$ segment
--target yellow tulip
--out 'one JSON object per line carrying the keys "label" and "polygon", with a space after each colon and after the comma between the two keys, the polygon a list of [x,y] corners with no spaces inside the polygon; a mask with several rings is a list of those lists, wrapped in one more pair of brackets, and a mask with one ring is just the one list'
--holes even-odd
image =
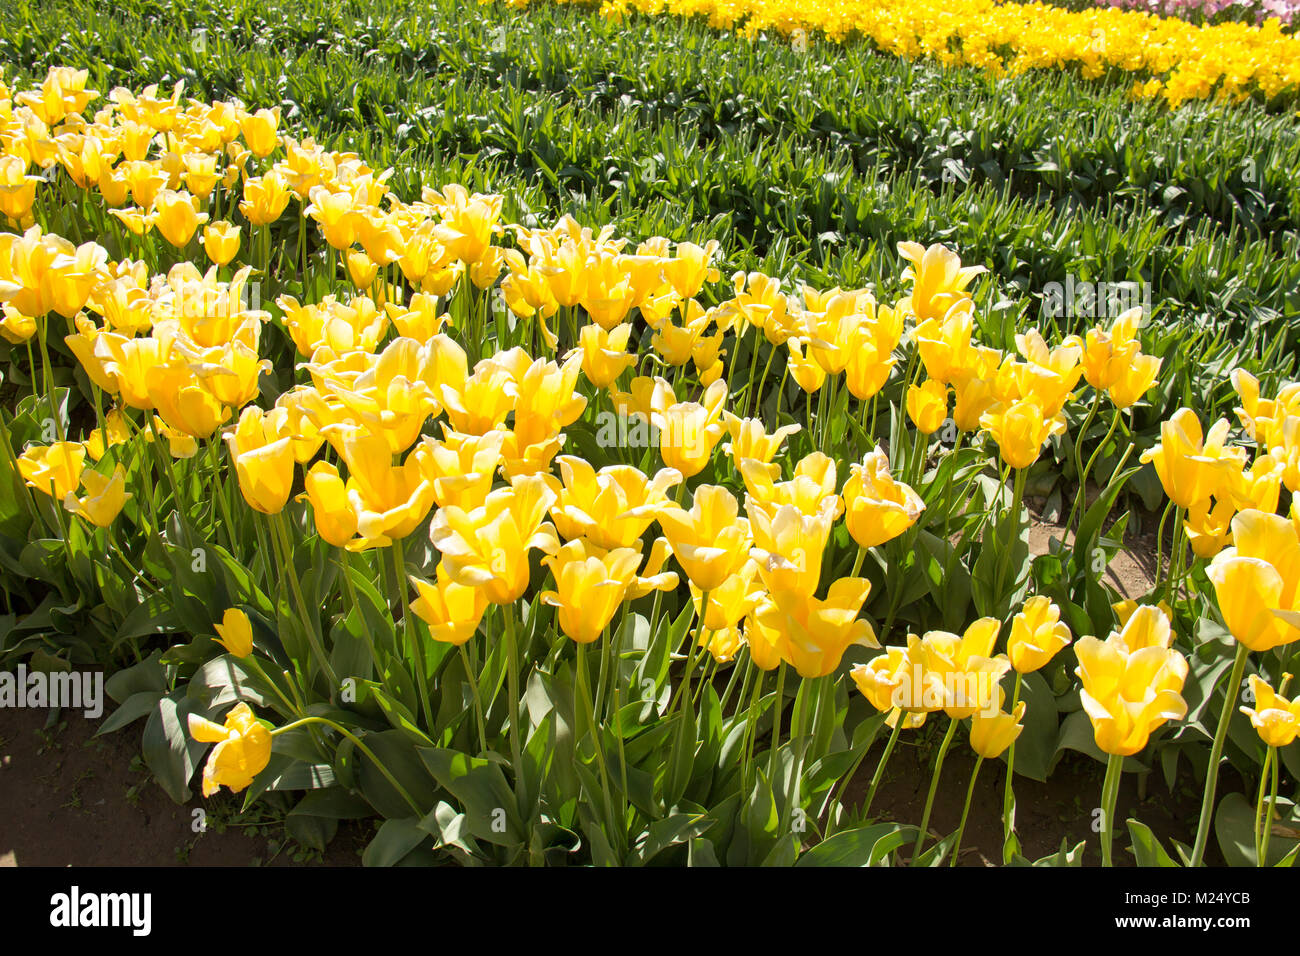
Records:
{"label": "yellow tulip", "polygon": [[217,642],[226,648],[227,652],[237,658],[245,658],[252,653],[254,645],[253,634],[250,620],[245,612],[238,608],[229,608],[224,612],[222,623],[214,626],[218,636]]}
{"label": "yellow tulip", "polygon": [[425,463],[419,449],[409,455],[401,465],[393,465],[391,445],[385,437],[368,433],[362,429],[350,433],[341,439],[341,456],[348,466],[347,496],[357,522],[357,531],[365,543],[349,545],[355,548],[376,544],[383,545],[410,535],[425,519],[433,505],[433,487],[425,472]]}
{"label": "yellow tulip", "polygon": [[902,281],[911,282],[911,292],[900,304],[900,308],[911,312],[920,320],[943,317],[954,304],[971,297],[965,289],[975,277],[988,270],[982,266],[962,266],[958,255],[940,244],[935,244],[926,248],[915,242],[899,242],[897,247],[900,255],[911,264],[901,274]]}
{"label": "yellow tulip", "polygon": [[243,791],[270,762],[272,743],[271,733],[257,720],[248,704],[241,702],[228,712],[222,726],[192,713],[187,718],[189,734],[195,741],[217,745],[210,753],[203,772],[202,793],[204,797],[210,796],[223,785],[235,792]]}
{"label": "yellow tulip", "polygon": [[879,448],[866,453],[862,462],[850,465],[850,476],[843,489],[846,527],[854,540],[862,549],[875,547],[897,537],[914,525],[925,507],[923,500],[910,486],[894,480],[889,471],[888,457]]}
{"label": "yellow tulip", "polygon": [[806,514],[793,504],[766,505],[747,496],[746,508],[755,545],[750,554],[757,562],[765,586],[769,591],[786,590],[812,594],[818,586],[824,552],[832,530],[839,502],[837,496],[826,496],[818,513]]}
{"label": "yellow tulip", "polygon": [[87,454],[92,460],[98,462],[109,448],[123,444],[129,440],[130,434],[125,417],[119,409],[109,409],[104,418],[104,426],[91,432],[84,443]]}
{"label": "yellow tulip", "polygon": [[37,328],[35,319],[24,315],[15,308],[6,304],[0,312],[0,336],[12,344],[21,344],[30,340],[35,333]]}
{"label": "yellow tulip", "polygon": [[1060,610],[1048,597],[1038,595],[1026,601],[1020,613],[1013,618],[1007,642],[1007,652],[1013,668],[1020,674],[1030,673],[1040,669],[1071,642],[1069,626],[1060,620]]}
{"label": "yellow tulip", "polygon": [[632,330],[631,324],[619,325],[608,331],[596,323],[582,327],[580,335],[580,345],[582,352],[582,372],[596,388],[608,388],[627,369],[636,365],[637,356],[626,352],[629,337]]}
{"label": "yellow tulip", "polygon": [[1300,541],[1295,524],[1284,517],[1249,509],[1239,513],[1232,519],[1231,529],[1234,546],[1221,551],[1210,564],[1207,573],[1214,587],[1225,623],[1235,639],[1251,650],[1261,653],[1300,639]]}
{"label": "yellow tulip", "polygon": [[1214,503],[1212,509],[1210,499],[1198,502],[1190,508],[1184,526],[1193,551],[1197,557],[1205,559],[1212,558],[1231,543],[1230,523],[1236,511],[1231,498],[1225,498]]}
{"label": "yellow tulip", "polygon": [[1154,384],[1163,360],[1154,356],[1138,354],[1122,371],[1119,377],[1107,392],[1117,409],[1126,409],[1137,402]]}
{"label": "yellow tulip", "polygon": [[1246,450],[1226,445],[1230,426],[1226,419],[1220,419],[1203,435],[1200,422],[1195,412],[1187,408],[1181,408],[1168,420],[1161,424],[1161,442],[1141,454],[1140,462],[1153,464],[1167,495],[1178,507],[1189,508],[1196,503],[1230,488],[1235,474],[1241,471],[1245,464]]}
{"label": "yellow tulip", "polygon": [[666,466],[677,469],[684,477],[691,477],[702,471],[711,459],[713,450],[725,431],[725,426],[719,421],[728,391],[727,383],[720,380],[707,387],[701,403],[681,402],[669,406],[662,412],[659,425],[661,458]]}
{"label": "yellow tulip", "polygon": [[578,538],[564,545],[554,554],[543,558],[543,563],[550,567],[556,582],[556,591],[544,591],[539,595],[542,602],[558,609],[557,619],[562,632],[578,643],[589,644],[599,639],[622,603],[634,578],[641,559],[639,552],[631,548],[621,548],[609,551]]}
{"label": "yellow tulip", "polygon": [[1023,730],[1022,720],[1026,709],[1026,702],[1020,701],[1011,713],[1000,711],[996,715],[989,717],[978,714],[972,716],[970,735],[970,743],[973,750],[980,756],[987,759],[996,759],[1014,743]]}
{"label": "yellow tulip", "polygon": [[430,539],[443,556],[442,564],[451,580],[466,586],[483,588],[490,602],[501,605],[510,604],[522,597],[529,584],[529,551],[538,548],[549,554],[559,551],[560,544],[552,525],[544,520],[547,510],[554,504],[555,494],[541,475],[515,478],[510,487],[491,492],[480,507],[468,510],[449,505],[437,511],[430,526]]}
{"label": "yellow tulip", "polygon": [[808,593],[788,591],[770,592],[769,599],[755,607],[753,619],[759,629],[773,636],[768,639],[780,649],[782,657],[794,666],[801,677],[814,678],[830,674],[837,669],[849,645],[858,644],[874,648],[879,647],[870,623],[857,617],[870,589],[870,582],[864,578],[841,578],[831,583],[826,600],[821,600]]}
{"label": "yellow tulip", "polygon": [[551,513],[559,534],[566,539],[586,538],[605,549],[634,547],[668,501],[667,490],[681,482],[681,474],[673,469],[662,469],[650,478],[634,467],[625,465],[606,466],[598,472],[585,460],[574,456],[562,456],[557,459],[563,483],[555,487],[556,497]]}
{"label": "yellow tulip", "polygon": [[211,392],[203,387],[194,372],[185,366],[159,365],[148,369],[145,378],[150,401],[164,421],[172,428],[198,439],[207,439],[230,418],[230,410],[214,398]]}
{"label": "yellow tulip", "polygon": [[238,253],[241,241],[241,228],[226,221],[220,221],[204,226],[202,242],[206,253],[211,261],[218,266],[224,266],[231,262]]}
{"label": "yellow tulip", "polygon": [[1103,641],[1089,635],[1074,642],[1079,664],[1076,672],[1083,684],[1080,695],[1083,708],[1092,723],[1096,745],[1105,753],[1122,756],[1134,755],[1145,747],[1153,730],[1169,720],[1182,720],[1188,709],[1181,693],[1189,668],[1183,655],[1169,646],[1172,639],[1168,618],[1156,607],[1139,607],[1121,630]]}
{"label": "yellow tulip", "polygon": [[259,158],[264,158],[274,151],[278,143],[277,129],[280,119],[280,109],[278,106],[270,109],[260,109],[251,114],[240,115],[239,126],[245,143],[251,153]]}
{"label": "yellow tulip", "polygon": [[458,646],[463,645],[474,636],[489,603],[486,593],[480,588],[459,584],[446,575],[440,565],[434,584],[412,576],[409,581],[417,588],[418,596],[411,604],[411,609],[428,624],[431,637],[437,641]]}
{"label": "yellow tulip", "polygon": [[278,434],[261,409],[251,405],[243,411],[236,425],[223,435],[235,465],[240,490],[247,503],[255,510],[265,514],[278,514],[287,503],[293,481],[295,463],[290,437]]}
{"label": "yellow tulip", "polygon": [[[1271,685],[1256,675],[1250,675],[1249,684],[1254,698],[1255,708],[1241,706],[1240,711],[1249,717],[1261,740],[1269,747],[1285,747],[1292,743],[1300,730],[1300,700],[1289,700],[1274,691]],[[1284,684],[1289,676],[1284,674]]]}
{"label": "yellow tulip", "polygon": [[323,461],[313,465],[304,476],[305,492],[297,498],[309,500],[317,531],[322,540],[335,547],[345,547],[357,533],[357,518],[347,493],[346,485],[335,466]]}
{"label": "yellow tulip", "polygon": [[1002,460],[1014,469],[1027,468],[1037,460],[1045,443],[1051,436],[1062,433],[1066,427],[1063,415],[1049,418],[1036,400],[1029,398],[1016,401],[1009,405],[1002,404],[994,405],[980,419],[981,426],[988,431],[997,444]]}
{"label": "yellow tulip", "polygon": [[762,420],[757,418],[742,419],[727,411],[722,411],[722,417],[732,441],[723,444],[723,453],[730,455],[736,463],[747,458],[767,464],[772,461],[786,438],[799,432],[803,427],[797,423],[782,426],[769,435]]}
{"label": "yellow tulip", "polygon": [[1108,391],[1117,385],[1130,371],[1133,362],[1140,350],[1140,343],[1136,337],[1137,328],[1142,316],[1142,308],[1135,308],[1127,311],[1115,319],[1108,331],[1099,327],[1087,331],[1080,360],[1085,380],[1098,391]]}
{"label": "yellow tulip", "polygon": [[58,502],[62,502],[79,487],[83,474],[86,449],[81,443],[65,441],[45,446],[30,446],[17,458],[18,470],[28,485],[49,495]]}
{"label": "yellow tulip", "polygon": [[960,637],[950,632],[932,631],[919,638],[909,634],[909,656],[921,671],[920,683],[925,708],[934,707],[933,700],[951,719],[962,719],[978,713],[988,715],[1000,708],[1002,695],[999,682],[1011,667],[1010,661],[1003,655],[991,656],[1000,625],[995,618],[982,618],[972,623]]}
{"label": "yellow tulip", "polygon": [[751,540],[749,520],[739,516],[739,503],[731,493],[721,486],[703,485],[695,490],[690,511],[673,504],[665,505],[658,515],[659,522],[670,545],[674,556],[694,585],[704,591],[711,591],[720,586],[741,567],[748,557]]}
{"label": "yellow tulip", "polygon": [[164,189],[154,198],[152,216],[154,225],[169,243],[179,249],[187,245],[193,237],[199,226],[206,222],[208,218],[207,214],[198,212],[199,199],[188,194]]}
{"label": "yellow tulip", "polygon": [[119,463],[110,477],[95,471],[85,471],[81,476],[81,482],[87,491],[86,495],[79,497],[72,491],[65,496],[63,503],[66,510],[78,515],[98,527],[108,527],[121,511],[127,499],[133,496],[125,491],[125,471]]}
{"label": "yellow tulip", "polygon": [[931,435],[942,426],[948,415],[948,388],[942,381],[930,379],[919,385],[909,385],[906,395],[906,410],[909,417],[923,435]]}

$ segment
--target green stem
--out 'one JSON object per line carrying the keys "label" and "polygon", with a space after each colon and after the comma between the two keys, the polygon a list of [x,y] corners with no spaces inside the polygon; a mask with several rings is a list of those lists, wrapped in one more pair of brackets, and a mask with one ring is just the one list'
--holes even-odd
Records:
{"label": "green stem", "polygon": [[515,792],[521,814],[526,804],[518,718],[520,698],[519,691],[519,655],[511,606],[502,606],[507,654],[507,674],[509,725],[509,734],[514,774]]}
{"label": "green stem", "polygon": [[[1014,798],[1013,781],[1016,742],[1014,739],[1008,749],[1003,805],[1004,863],[1009,863],[1008,843],[1014,830],[1012,816],[1012,806]],[[1023,679],[1023,674],[1017,671],[1014,683],[1012,699],[1008,712],[1014,712],[1019,702]]]}
{"label": "green stem", "polygon": [[486,726],[481,699],[478,686],[467,650],[466,645],[462,643],[458,647],[472,693],[481,753],[486,753],[488,749],[486,738]]}
{"label": "green stem", "polygon": [[949,725],[938,753],[916,841],[913,848],[911,864],[915,865],[919,857],[928,833],[928,826],[938,785],[946,755],[952,743],[958,723],[955,719],[949,718]]}
{"label": "green stem", "polygon": [[962,839],[966,825],[976,782],[984,757],[978,756],[972,772],[966,795],[961,817],[954,841],[951,853],[950,866],[957,866]]}
{"label": "green stem", "polygon": [[409,587],[405,571],[404,550],[403,542],[401,538],[394,540],[392,548],[392,561],[397,586],[400,592],[403,611],[403,633],[407,644],[410,649],[416,672],[416,680],[422,706],[428,727],[432,730],[434,723],[434,718],[427,685],[427,677],[423,651],[419,637],[412,627],[412,616],[410,606]]}
{"label": "green stem", "polygon": [[1195,842],[1189,864],[1190,868],[1201,866],[1208,841],[1209,831],[1216,794],[1219,766],[1229,723],[1239,691],[1249,652],[1246,645],[1239,643],[1225,695],[1225,700],[1213,741]]}
{"label": "green stem", "polygon": [[[1079,485],[1065,527],[1066,533],[1072,527],[1075,516],[1086,496],[1086,480],[1091,461],[1085,466],[1083,456],[1083,445],[1087,431],[1095,419],[1100,407],[1102,391],[1094,389],[1094,398],[1087,415],[1076,435],[1074,451],[1076,474]],[[1100,447],[1104,447],[1109,438],[1109,434]],[[1113,434],[1114,422],[1110,430]]]}
{"label": "green stem", "polygon": [[1102,815],[1101,847],[1103,866],[1113,867],[1112,848],[1115,826],[1113,820],[1124,758],[1120,755],[1110,754],[1102,790]]}

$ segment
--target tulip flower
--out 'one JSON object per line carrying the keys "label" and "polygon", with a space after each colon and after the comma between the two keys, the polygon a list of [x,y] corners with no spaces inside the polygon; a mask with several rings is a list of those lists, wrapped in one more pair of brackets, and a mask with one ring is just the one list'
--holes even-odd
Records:
{"label": "tulip flower", "polygon": [[1154,385],[1163,360],[1154,356],[1139,354],[1124,368],[1119,377],[1109,388],[1108,393],[1116,409],[1126,409],[1133,405]]}
{"label": "tulip flower", "polygon": [[77,489],[81,482],[86,454],[86,449],[81,443],[64,441],[45,446],[30,446],[17,459],[18,468],[27,485],[48,494],[58,502],[62,502]]}
{"label": "tulip flower", "polygon": [[335,547],[346,547],[357,533],[357,518],[347,493],[346,485],[335,466],[323,461],[315,463],[304,477],[305,491],[297,500],[307,499],[310,503],[317,532],[322,540]]}
{"label": "tulip flower", "polygon": [[1248,680],[1255,707],[1241,707],[1240,711],[1248,717],[1260,738],[1268,747],[1285,747],[1292,743],[1300,730],[1300,699],[1289,700],[1277,693],[1269,683],[1256,675],[1251,675]]}
{"label": "tulip flower", "polygon": [[766,464],[772,461],[786,438],[801,431],[802,426],[797,423],[782,426],[769,435],[762,420],[757,418],[740,418],[727,411],[722,411],[722,417],[731,440],[723,444],[723,452],[738,462],[745,459],[752,459]]}
{"label": "tulip flower", "polygon": [[122,510],[126,500],[131,498],[132,494],[125,492],[125,470],[119,463],[110,477],[94,471],[84,471],[81,476],[81,482],[87,493],[80,497],[70,491],[62,502],[66,510],[81,517],[97,527],[108,527]]}
{"label": "tulip flower", "polygon": [[664,410],[659,424],[661,457],[666,466],[677,469],[684,477],[691,477],[703,470],[710,460],[713,450],[726,428],[718,421],[728,390],[726,383],[720,380],[707,387],[702,403],[684,402],[673,404]]}
{"label": "tulip flower", "polygon": [[171,245],[179,249],[187,245],[193,237],[199,226],[206,222],[208,218],[207,214],[198,212],[199,199],[191,195],[164,189],[155,197],[151,215],[155,227]]}
{"label": "tulip flower", "polygon": [[1188,672],[1187,662],[1181,653],[1168,647],[1172,637],[1164,613],[1153,607],[1140,607],[1121,631],[1112,633],[1105,641],[1089,636],[1074,642],[1079,664],[1075,674],[1082,680],[1081,703],[1093,726],[1096,744],[1105,753],[1120,756],[1133,756],[1145,747],[1152,732],[1168,720],[1180,720],[1186,715],[1187,705],[1180,693]]}
{"label": "tulip flower", "polygon": [[425,465],[419,450],[413,452],[399,465],[393,465],[390,442],[385,437],[368,433],[362,429],[351,433],[342,439],[341,455],[348,466],[347,497],[357,523],[357,531],[362,540],[348,546],[357,550],[376,545],[382,546],[407,537],[424,521],[433,505],[433,487],[425,473]]}
{"label": "tulip flower", "polygon": [[431,637],[437,641],[458,646],[463,645],[474,636],[489,603],[486,592],[481,588],[459,584],[446,575],[440,565],[435,584],[412,576],[409,581],[417,588],[418,596],[411,604],[411,609],[428,624]]}
{"label": "tulip flower", "polygon": [[934,244],[926,248],[915,242],[898,242],[899,255],[911,263],[901,274],[902,281],[911,283],[911,292],[900,304],[901,309],[912,312],[919,320],[943,317],[955,304],[971,297],[965,289],[975,277],[988,270],[982,266],[962,266],[958,255],[940,244]]}
{"label": "tulip flower", "polygon": [[253,652],[254,643],[250,619],[241,608],[229,608],[224,613],[222,623],[214,626],[218,637],[217,641],[234,657],[245,658]]}
{"label": "tulip flower", "polygon": [[203,231],[202,243],[209,258],[215,265],[224,266],[231,262],[238,253],[240,246],[241,227],[222,221],[206,225]]}
{"label": "tulip flower", "polygon": [[1245,466],[1246,450],[1226,445],[1230,425],[1226,419],[1219,419],[1204,436],[1196,412],[1181,407],[1170,419],[1161,424],[1161,442],[1141,454],[1140,462],[1153,464],[1168,497],[1179,507],[1186,508],[1229,489],[1235,475]]}
{"label": "tulip flower", "polygon": [[564,634],[580,644],[589,644],[598,640],[624,600],[641,560],[640,552],[631,548],[621,548],[610,551],[581,539],[569,542],[542,560],[552,569],[556,582],[556,590],[543,591],[539,597],[545,603],[558,609],[558,623]]}
{"label": "tulip flower", "polygon": [[1235,639],[1250,650],[1262,653],[1300,639],[1300,543],[1295,524],[1283,517],[1250,509],[1238,513],[1230,522],[1234,546],[1221,551],[1210,564],[1207,573],[1213,585],[1225,623]]}
{"label": "tulip flower", "polygon": [[247,503],[255,510],[268,515],[278,514],[287,503],[293,481],[295,464],[290,436],[278,434],[259,407],[251,406],[244,410],[236,425],[223,435],[235,465],[240,490]]}
{"label": "tulip flower", "polygon": [[820,579],[823,555],[831,534],[839,503],[838,496],[827,496],[822,501],[822,506],[816,514],[806,514],[793,504],[766,505],[747,496],[746,507],[755,546],[749,554],[757,563],[764,585],[769,591],[786,590],[809,594],[816,591]]}
{"label": "tulip flower", "polygon": [[692,506],[689,511],[676,505],[667,505],[658,513],[658,519],[675,557],[692,583],[703,591],[711,591],[719,587],[745,563],[752,539],[749,520],[739,516],[739,503],[731,493],[721,486],[703,485],[695,490]]}
{"label": "tulip flower", "polygon": [[510,487],[491,492],[480,507],[469,510],[451,506],[437,510],[430,527],[430,539],[443,556],[442,564],[450,580],[463,585],[483,588],[490,602],[501,605],[512,604],[525,594],[529,581],[528,551],[537,548],[549,554],[559,550],[560,543],[552,525],[543,519],[557,497],[541,475],[515,478]]}
{"label": "tulip flower", "polygon": [[862,462],[850,465],[850,476],[843,488],[846,527],[860,548],[876,547],[897,537],[914,525],[925,507],[923,500],[910,486],[894,480],[889,471],[888,457],[878,448],[866,454]]}
{"label": "tulip flower", "polygon": [[566,539],[586,538],[605,549],[633,547],[668,502],[667,490],[681,482],[681,473],[669,468],[662,469],[650,478],[632,466],[620,465],[607,466],[598,472],[585,460],[574,456],[562,456],[557,459],[561,472],[562,484],[555,488],[557,501],[550,511],[558,532]]}
{"label": "tulip flower", "polygon": [[217,743],[204,766],[202,784],[202,795],[208,798],[223,785],[236,793],[246,789],[270,761],[272,743],[270,731],[257,720],[248,704],[241,702],[227,713],[224,723],[220,725],[192,713],[187,718],[189,734],[194,740],[204,743]]}
{"label": "tulip flower", "polygon": [[584,375],[596,388],[607,388],[616,381],[623,372],[637,363],[637,356],[626,351],[632,325],[625,323],[607,331],[598,324],[591,324],[583,327],[580,333],[580,343],[582,358],[581,368]]}
{"label": "tulip flower", "polygon": [[1023,730],[1022,720],[1026,709],[1026,702],[1020,701],[1010,713],[1001,710],[993,716],[973,715],[970,732],[970,742],[972,749],[983,759],[996,759],[1016,741]]}
{"label": "tulip flower", "polygon": [[1071,642],[1070,627],[1060,620],[1060,610],[1048,597],[1038,595],[1026,601],[1021,612],[1013,618],[1007,644],[1007,652],[1013,668],[1019,675],[1038,671]]}
{"label": "tulip flower", "polygon": [[1066,427],[1063,415],[1050,418],[1036,400],[1030,398],[1017,401],[1009,405],[1001,404],[994,406],[981,417],[980,422],[997,444],[1002,460],[1015,469],[1026,469],[1037,460],[1044,445],[1051,436],[1062,433]]}
{"label": "tulip flower", "polygon": [[810,594],[797,591],[776,591],[754,609],[753,620],[759,629],[771,635],[768,640],[779,649],[783,658],[793,665],[802,678],[822,677],[837,669],[847,648],[854,644],[875,648],[880,647],[869,622],[857,617],[870,589],[870,582],[863,578],[841,578],[830,585],[826,599],[822,600]]}

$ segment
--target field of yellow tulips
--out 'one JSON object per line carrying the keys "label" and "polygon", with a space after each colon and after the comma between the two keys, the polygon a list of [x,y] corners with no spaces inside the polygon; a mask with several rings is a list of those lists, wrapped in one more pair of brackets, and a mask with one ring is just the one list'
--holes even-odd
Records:
{"label": "field of yellow tulips", "polygon": [[[294,796],[285,827],[300,844],[324,848],[344,820],[376,821],[364,860],[371,865],[1007,865],[1290,866],[1300,853],[1300,704],[1287,697],[1300,643],[1300,383],[1296,379],[1291,213],[1281,178],[1295,130],[1270,126],[1277,148],[1245,192],[1197,193],[1205,221],[1230,223],[1192,262],[1260,263],[1248,283],[1188,291],[1179,265],[1162,266],[1159,304],[1061,315],[1008,305],[1026,268],[1055,274],[1028,245],[976,256],[932,224],[838,262],[809,252],[835,242],[756,206],[736,245],[757,246],[762,224],[787,230],[757,255],[665,216],[668,229],[481,187],[492,166],[440,176],[380,119],[367,128],[359,86],[342,135],[274,95],[193,95],[180,70],[153,84],[118,75],[105,64],[0,67],[0,662],[42,673],[104,669],[114,708],[99,732],[137,732],[149,773],[174,800]],[[807,26],[839,40],[857,31],[908,57],[941,48],[974,17],[1012,73],[1026,65],[1001,37],[1023,7],[951,7],[916,49],[884,6],[875,28],[850,4]],[[1069,769],[1087,782],[1082,841],[1017,827],[1017,797]],[[1113,213],[1062,229],[1089,255],[1167,256],[1187,235]],[[1238,93],[1289,96],[1288,37],[1264,27],[1276,47],[1214,46]],[[1156,75],[1169,102],[1211,95],[1182,86],[1202,62],[1138,31],[1129,39],[1161,62],[1115,67]],[[640,12],[708,15],[715,26],[792,31],[802,22],[779,10],[656,5]],[[1135,780],[1189,809],[1181,830],[1118,812],[1120,789]],[[1155,570],[1136,587],[1117,585],[1113,564],[1136,553]],[[917,813],[884,798],[899,773],[918,782]],[[1113,10],[1077,15],[1045,7],[1034,23],[1070,17],[1153,19]],[[582,176],[538,154],[537,182]],[[1000,821],[972,847],[971,812]],[[1241,72],[1228,47],[1275,72]]]}
{"label": "field of yellow tulips", "polygon": [[[813,33],[836,43],[865,40],[889,56],[930,58],[944,65],[973,67],[999,74],[1039,69],[1076,71],[1084,79],[1129,77],[1133,97],[1158,97],[1174,108],[1189,100],[1212,98],[1232,103],[1249,99],[1293,103],[1300,80],[1300,43],[1276,17],[1257,25],[1233,22],[1194,24],[1181,19],[1107,6],[1077,10],[1040,2],[1001,2],[994,0],[918,3],[853,0],[814,5],[778,0],[556,0],[599,8],[600,15],[620,22],[632,15],[698,18],[714,28],[739,31],[751,37],[771,31],[805,47]],[[525,9],[536,0],[506,0],[512,6]]]}

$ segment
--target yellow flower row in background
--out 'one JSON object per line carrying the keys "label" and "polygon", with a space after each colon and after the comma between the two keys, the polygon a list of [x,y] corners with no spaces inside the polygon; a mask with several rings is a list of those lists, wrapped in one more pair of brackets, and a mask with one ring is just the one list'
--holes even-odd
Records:
{"label": "yellow flower row in background", "polygon": [[[789,0],[604,0],[599,12],[616,20],[633,11],[653,16],[704,17],[712,27],[736,30],[753,37],[766,31],[800,39],[814,33],[836,42],[864,37],[886,53],[909,58],[926,57],[947,65],[979,67],[1000,75],[1021,73],[1034,68],[1078,69],[1085,78],[1099,78],[1112,69],[1135,75],[1134,96],[1164,98],[1171,106],[1213,96],[1239,102],[1257,91],[1267,99],[1295,90],[1300,74],[1300,41],[1283,31],[1279,20],[1269,19],[1261,27],[1238,23],[1197,25],[1178,19],[1110,8],[1072,11],[1044,4],[964,0],[914,3],[901,0],[830,0],[812,5]],[[508,0],[513,7],[526,7],[530,0]],[[591,0],[557,0],[586,5]]]}

